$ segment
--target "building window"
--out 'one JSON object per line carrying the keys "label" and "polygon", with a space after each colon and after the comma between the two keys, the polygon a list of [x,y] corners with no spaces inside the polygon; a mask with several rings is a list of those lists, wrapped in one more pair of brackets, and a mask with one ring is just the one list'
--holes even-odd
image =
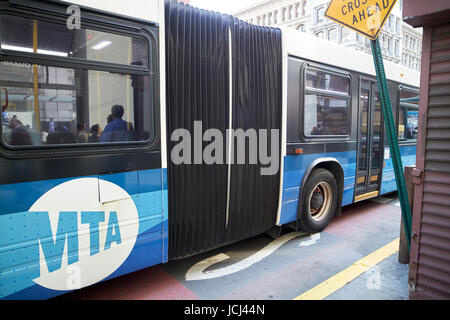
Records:
{"label": "building window", "polygon": [[302,14],[305,15],[306,15],[307,2],[305,0],[302,5]]}
{"label": "building window", "polygon": [[363,36],[359,34],[359,42],[362,44],[366,43],[365,42],[366,37]]}
{"label": "building window", "polygon": [[382,35],[381,38],[381,47],[383,52],[386,52],[387,48],[387,40],[385,35]]}
{"label": "building window", "polygon": [[390,15],[392,16],[389,16],[389,28],[391,32],[394,32],[395,30],[395,20],[394,16]]}
{"label": "building window", "polygon": [[305,25],[303,24],[301,24],[296,27],[296,28],[298,31],[305,32]]}
{"label": "building window", "polygon": [[388,37],[387,42],[387,50],[389,55],[392,55],[393,53],[393,42],[391,37]]}
{"label": "building window", "polygon": [[395,52],[395,56],[397,56],[398,57],[400,53],[400,47],[399,49],[400,44],[399,40],[395,40],[395,46],[394,50]]}
{"label": "building window", "polygon": [[350,80],[348,77],[324,72],[312,69],[308,69],[305,73],[305,90],[304,113],[304,136],[349,136],[349,118],[350,114],[349,110],[350,102]]}
{"label": "building window", "polygon": [[324,22],[325,18],[324,20],[324,16],[325,8],[324,7],[320,7],[316,9],[316,23],[319,24],[323,22]]}
{"label": "building window", "polygon": [[417,92],[401,89],[400,94],[399,124],[398,133],[400,141],[413,142],[417,140],[418,128],[418,120],[419,98],[419,93]]}
{"label": "building window", "polygon": [[401,20],[400,18],[396,18],[396,30],[397,34],[400,34],[401,30]]}
{"label": "building window", "polygon": [[[154,92],[150,89],[156,85],[149,69],[150,45],[144,37],[120,35],[101,31],[93,28],[69,30],[66,25],[19,17],[2,15],[0,20],[1,40],[1,48],[8,51],[9,60],[0,62],[0,87],[5,88],[3,100],[8,96],[10,106],[14,106],[13,110],[6,109],[2,116],[2,141],[9,146],[33,146],[129,142],[148,141],[153,135],[151,122]],[[18,59],[24,52],[32,55]]]}
{"label": "building window", "polygon": [[301,17],[302,15],[302,7],[300,3],[299,2],[296,6],[296,15],[297,17]]}
{"label": "building window", "polygon": [[338,37],[337,28],[333,28],[328,30],[328,40],[331,41],[336,42],[338,41]]}
{"label": "building window", "polygon": [[353,34],[354,32],[349,29],[345,27],[342,27],[341,30],[342,39],[341,42],[343,43],[348,42],[353,40],[354,34]]}
{"label": "building window", "polygon": [[290,6],[289,9],[289,18],[292,19],[295,17],[295,10],[294,6]]}

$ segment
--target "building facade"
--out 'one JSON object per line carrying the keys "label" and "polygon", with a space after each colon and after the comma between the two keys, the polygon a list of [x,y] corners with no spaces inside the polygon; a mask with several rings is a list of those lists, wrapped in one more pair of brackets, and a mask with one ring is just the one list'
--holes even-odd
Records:
{"label": "building facade", "polygon": [[[235,12],[234,16],[240,19],[253,24],[265,26],[281,26],[293,28],[300,31],[314,34],[315,36],[336,42],[344,46],[349,47],[369,53],[371,52],[370,43],[367,38],[326,18],[324,14],[327,8],[329,0],[265,0],[254,5]],[[412,69],[420,71],[420,67],[422,35],[421,29],[415,29],[402,21],[402,14],[403,0],[399,0],[393,10],[380,35],[380,42],[383,52],[385,60],[391,61]]]}

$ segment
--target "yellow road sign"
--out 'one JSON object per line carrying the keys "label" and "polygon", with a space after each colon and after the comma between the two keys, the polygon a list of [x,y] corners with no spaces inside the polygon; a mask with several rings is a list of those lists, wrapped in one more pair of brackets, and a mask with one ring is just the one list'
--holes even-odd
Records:
{"label": "yellow road sign", "polygon": [[329,5],[325,13],[326,17],[335,21],[373,40],[376,40],[380,31],[385,23],[397,0],[332,0]]}

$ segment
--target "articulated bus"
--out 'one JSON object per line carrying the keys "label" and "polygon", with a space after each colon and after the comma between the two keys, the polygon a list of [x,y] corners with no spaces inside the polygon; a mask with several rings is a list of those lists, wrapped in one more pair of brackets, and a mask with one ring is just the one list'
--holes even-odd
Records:
{"label": "articulated bus", "polygon": [[[197,254],[264,233],[277,237],[285,229],[316,233],[323,231],[342,206],[397,191],[371,55],[292,30],[251,25],[225,14],[203,10],[174,1],[152,0],[82,0],[62,1],[0,0],[0,84],[2,115],[0,140],[0,299],[47,299],[148,267]],[[386,61],[386,70],[404,166],[415,164],[418,109],[419,73]],[[254,161],[251,132],[256,133],[259,161]],[[238,132],[244,133],[242,144],[230,143]]]}

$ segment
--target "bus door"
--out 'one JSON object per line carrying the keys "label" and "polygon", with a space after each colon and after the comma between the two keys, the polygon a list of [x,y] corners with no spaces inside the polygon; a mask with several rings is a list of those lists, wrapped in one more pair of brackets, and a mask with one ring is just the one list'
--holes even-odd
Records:
{"label": "bus door", "polygon": [[377,84],[369,81],[361,80],[359,104],[359,117],[358,154],[355,195],[355,202],[378,196],[380,190],[383,165],[383,155],[382,150],[384,150],[383,143],[383,118],[380,95]]}

